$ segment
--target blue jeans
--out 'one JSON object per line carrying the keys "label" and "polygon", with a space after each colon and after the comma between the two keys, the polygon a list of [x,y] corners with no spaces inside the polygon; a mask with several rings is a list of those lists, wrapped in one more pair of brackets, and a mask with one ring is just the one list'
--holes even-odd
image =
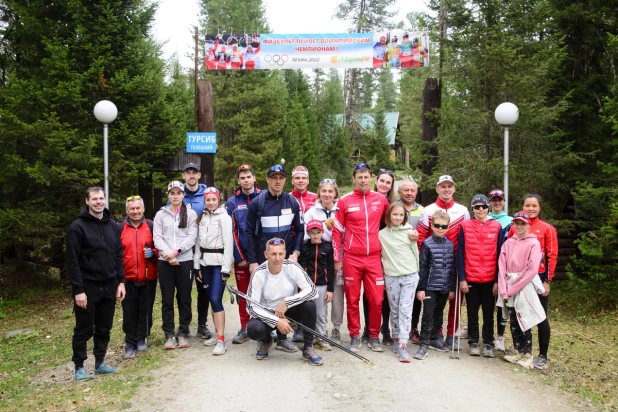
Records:
{"label": "blue jeans", "polygon": [[202,279],[203,288],[206,289],[209,298],[213,313],[216,313],[224,311],[222,300],[224,291],[224,283],[221,276],[221,266],[201,266],[200,268]]}

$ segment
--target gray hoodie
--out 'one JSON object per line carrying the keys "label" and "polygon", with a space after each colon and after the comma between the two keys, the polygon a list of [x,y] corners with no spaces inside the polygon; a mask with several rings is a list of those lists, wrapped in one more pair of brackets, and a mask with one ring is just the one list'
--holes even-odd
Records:
{"label": "gray hoodie", "polygon": [[[196,222],[197,216],[194,210],[187,208],[187,228],[178,229],[179,219],[179,213],[175,215],[171,211],[170,206],[164,206],[156,215],[154,220],[153,233],[154,245],[159,251],[161,256],[175,250],[180,249],[181,251],[177,256],[177,260],[180,262],[193,260],[193,246],[195,245],[197,237],[197,227]],[[160,260],[165,260],[161,257]]]}

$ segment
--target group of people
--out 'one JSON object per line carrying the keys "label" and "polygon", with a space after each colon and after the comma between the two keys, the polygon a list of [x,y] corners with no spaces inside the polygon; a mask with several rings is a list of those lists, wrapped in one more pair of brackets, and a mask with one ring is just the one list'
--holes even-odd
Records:
{"label": "group of people", "polygon": [[410,38],[408,32],[404,32],[401,43],[395,34],[390,39],[389,44],[386,36],[381,35],[379,41],[373,45],[373,68],[385,68],[390,67],[397,68],[422,67],[428,54],[427,48],[424,49],[419,46],[419,41],[417,37]]}
{"label": "group of people", "polygon": [[[469,355],[494,357],[494,349],[505,352],[504,331],[509,318],[515,353],[503,358],[526,368],[546,369],[550,330],[546,315],[549,291],[557,258],[556,229],[540,219],[541,198],[533,193],[524,197],[521,211],[509,218],[504,211],[504,194],[499,190],[474,196],[471,203],[472,219],[467,207],[454,201],[455,181],[446,174],[436,183],[437,201],[423,208],[416,201],[418,186],[412,178],[401,180],[395,199],[394,172],[380,168],[372,191],[373,173],[366,163],[357,164],[352,173],[355,190],[341,197],[336,181],[325,177],[318,185],[318,193],[308,192],[309,170],[303,166],[292,168],[292,193],[284,192],[287,172],[282,164],[272,166],[266,174],[267,189],[258,189],[252,166],[244,164],[237,168],[238,187],[224,205],[218,189],[198,183],[201,176],[198,164],[185,164],[182,181],[171,181],[168,186],[168,204],[157,213],[153,222],[144,218],[144,202],[138,195],[126,199],[127,217],[121,222],[115,222],[106,208],[103,188],[88,188],[86,206],[67,234],[67,267],[75,299],[76,325],[72,343],[76,380],[93,378],[84,368],[87,341],[94,335],[95,374],[112,373],[117,369],[103,362],[113,321],[115,299],[122,301],[126,359],[147,348],[157,281],[161,290],[164,349],[188,348],[191,318],[191,290],[195,281],[197,289],[198,332],[216,356],[226,353],[224,290],[233,268],[237,288],[251,300],[238,299],[241,328],[231,341],[238,344],[257,340],[256,360],[268,359],[271,346],[276,340],[276,349],[291,353],[300,351],[293,342],[304,342],[301,358],[316,366],[325,362],[316,349],[327,351],[333,349],[324,337],[341,344],[344,308],[347,318],[350,351],[358,351],[365,341],[372,351],[383,352],[388,345],[401,362],[426,358],[429,349],[445,351],[457,349],[465,327],[459,325],[460,306],[465,295],[467,303]],[[532,358],[532,327],[538,324],[540,355]],[[289,317],[317,334],[293,330]],[[362,288],[365,313],[364,331],[361,336],[360,307]],[[446,341],[442,329],[444,308],[449,301]],[[212,311],[214,334],[206,326],[209,307]],[[420,345],[413,357],[407,352],[410,343]],[[478,308],[483,312],[482,333],[479,337]],[[178,329],[175,324],[174,298],[178,307]],[[333,328],[327,331],[329,306]],[[498,336],[494,340],[494,317]]]}
{"label": "group of people", "polygon": [[[249,70],[253,70],[259,68],[259,59],[257,56],[260,50],[260,45],[258,36],[254,38],[254,43],[239,47],[239,43],[235,37],[234,42],[226,47],[225,43],[222,36],[218,35],[214,42],[208,42],[204,65],[207,70],[238,70],[242,69]],[[254,50],[255,43],[257,45]]]}

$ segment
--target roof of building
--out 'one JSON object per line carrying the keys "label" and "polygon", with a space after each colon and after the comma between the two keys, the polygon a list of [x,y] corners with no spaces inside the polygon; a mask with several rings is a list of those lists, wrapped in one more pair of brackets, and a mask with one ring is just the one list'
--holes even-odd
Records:
{"label": "roof of building", "polygon": [[[385,115],[388,132],[389,143],[394,145],[399,115],[399,112],[386,112]],[[367,113],[361,113],[352,116],[348,125],[355,122],[364,130],[373,129],[374,125],[374,119],[373,114]],[[338,121],[341,121],[343,115],[339,114],[336,117]]]}

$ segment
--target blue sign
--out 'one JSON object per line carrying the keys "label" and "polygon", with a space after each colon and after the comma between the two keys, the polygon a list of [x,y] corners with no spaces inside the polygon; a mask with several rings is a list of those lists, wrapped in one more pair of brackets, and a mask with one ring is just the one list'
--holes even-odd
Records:
{"label": "blue sign", "polygon": [[212,132],[187,132],[186,153],[216,153],[216,133]]}

